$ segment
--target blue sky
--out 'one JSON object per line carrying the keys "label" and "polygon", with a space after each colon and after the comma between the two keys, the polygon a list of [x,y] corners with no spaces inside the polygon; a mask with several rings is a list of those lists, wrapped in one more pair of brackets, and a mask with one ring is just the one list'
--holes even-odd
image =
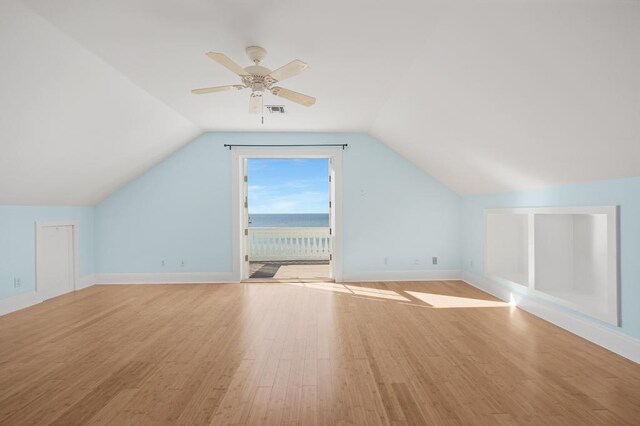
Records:
{"label": "blue sky", "polygon": [[248,159],[249,197],[249,214],[304,213],[328,213],[329,191],[328,175],[329,171],[327,159]]}

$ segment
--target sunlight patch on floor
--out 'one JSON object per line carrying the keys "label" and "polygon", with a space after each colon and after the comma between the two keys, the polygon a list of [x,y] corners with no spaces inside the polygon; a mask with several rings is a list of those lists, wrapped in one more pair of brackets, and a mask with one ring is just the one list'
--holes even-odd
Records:
{"label": "sunlight patch on floor", "polygon": [[508,302],[477,299],[462,297],[410,291],[405,292],[419,300],[430,305],[435,308],[472,308],[495,307],[508,307],[512,306]]}
{"label": "sunlight patch on floor", "polygon": [[347,285],[346,288],[347,288],[356,295],[393,300],[404,301],[410,301],[405,297],[400,295],[394,291],[363,287],[355,286],[351,286]]}
{"label": "sunlight patch on floor", "polygon": [[360,286],[350,285],[345,285],[345,287],[353,291],[366,291],[372,293],[382,294],[389,295],[397,295],[398,293],[394,291],[390,290],[381,289],[373,288],[369,288]]}
{"label": "sunlight patch on floor", "polygon": [[387,294],[380,294],[376,293],[368,292],[364,290],[352,290],[353,294],[361,296],[365,296],[375,298],[379,298],[391,300],[404,301],[408,301],[410,300],[406,298],[397,294],[393,295]]}
{"label": "sunlight patch on floor", "polygon": [[314,289],[350,294],[375,298],[400,301],[409,301],[409,299],[400,295],[395,291],[380,289],[333,283],[323,283],[320,282],[316,283],[287,283],[287,284]]}
{"label": "sunlight patch on floor", "polygon": [[314,289],[330,291],[344,293],[352,293],[346,288],[342,284],[333,283],[304,283],[305,287]]}
{"label": "sunlight patch on floor", "polygon": [[[432,293],[404,290],[403,292],[424,303],[428,308],[478,308],[501,307],[511,307],[515,306],[515,301],[512,294],[510,302],[505,302],[498,300],[488,300],[446,295]],[[377,299],[382,299],[403,302],[412,302],[412,300],[395,291],[390,290],[329,282],[283,282],[281,283],[293,286],[339,293]],[[419,306],[413,301],[412,305]]]}

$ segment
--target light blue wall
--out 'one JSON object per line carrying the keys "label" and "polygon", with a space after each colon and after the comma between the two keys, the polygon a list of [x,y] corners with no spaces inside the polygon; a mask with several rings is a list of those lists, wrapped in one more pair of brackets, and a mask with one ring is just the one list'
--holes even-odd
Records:
{"label": "light blue wall", "polygon": [[[618,205],[620,213],[619,221],[621,325],[622,331],[640,339],[640,177],[631,178],[555,187],[549,189],[464,197],[462,204],[462,262],[464,270],[477,274],[483,275],[484,243],[484,209],[491,208],[568,206]],[[510,290],[519,291],[518,286],[512,286]]]}
{"label": "light blue wall", "polygon": [[[350,147],[344,152],[344,277],[390,271],[405,271],[435,269],[462,269],[483,276],[484,208],[560,206],[620,205],[620,280],[622,331],[640,338],[640,181],[640,177],[564,186],[541,190],[463,197],[459,197],[372,137],[361,134],[277,133],[206,133],[95,207],[54,207],[0,206],[0,298],[35,290],[35,221],[52,221],[72,219],[79,221],[81,274],[143,272],[231,272],[231,152],[223,147],[225,143],[261,144],[349,143]],[[13,288],[13,277],[21,277],[22,288]],[[431,265],[431,256],[439,257],[439,265]]]}
{"label": "light blue wall", "polygon": [[[98,271],[103,273],[154,272],[230,272],[232,268],[231,249],[231,152],[222,145],[226,143],[253,144],[291,144],[350,143],[343,157],[344,190],[344,276],[380,271],[400,271],[434,269],[460,269],[459,224],[460,198],[417,168],[411,163],[368,135],[360,134],[294,133],[206,133],[101,203],[96,208],[96,251]],[[431,265],[431,256],[439,256],[439,265]],[[166,260],[166,266],[161,267],[161,260]],[[187,264],[180,267],[182,259]],[[386,256],[389,264],[383,264]]]}
{"label": "light blue wall", "polygon": [[[59,207],[7,206],[0,206],[0,298],[4,298],[21,293],[35,291],[35,221],[47,221],[77,220],[78,225],[80,252],[80,276],[94,273],[94,252],[93,225],[94,207]],[[18,288],[14,288],[14,281],[16,277],[20,278],[22,285]]]}
{"label": "light blue wall", "polygon": [[[382,271],[404,271],[437,269],[446,270],[460,270],[460,231],[459,227],[460,197],[425,173],[410,162],[370,136],[360,135],[356,136],[346,136],[351,147],[344,154],[344,269],[345,276]],[[438,257],[438,265],[432,265],[432,257]],[[384,257],[388,257],[388,264],[384,265]]]}

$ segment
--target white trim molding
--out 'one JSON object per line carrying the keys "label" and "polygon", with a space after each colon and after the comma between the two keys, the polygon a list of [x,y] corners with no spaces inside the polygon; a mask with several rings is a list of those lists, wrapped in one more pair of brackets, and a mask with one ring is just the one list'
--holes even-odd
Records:
{"label": "white trim molding", "polygon": [[90,275],[85,275],[80,277],[80,278],[76,284],[76,290],[78,290],[90,287],[96,284],[97,283],[97,279],[96,274],[88,274]]}
{"label": "white trim molding", "polygon": [[245,253],[243,233],[243,226],[244,201],[241,195],[244,191],[244,165],[246,159],[253,158],[325,158],[330,160],[331,186],[331,227],[333,232],[331,245],[332,251],[331,271],[332,277],[337,283],[343,280],[343,217],[342,213],[343,197],[342,157],[344,149],[333,147],[266,147],[234,148],[231,155],[232,167],[232,264],[234,283],[248,277],[243,258]]}
{"label": "white trim molding", "polygon": [[343,282],[373,282],[396,281],[431,281],[458,280],[462,279],[462,272],[458,270],[406,270],[404,271],[375,271],[362,273],[348,274],[344,274]]}
{"label": "white trim molding", "polygon": [[567,311],[559,309],[550,304],[544,302],[534,295],[525,294],[487,278],[469,272],[463,271],[463,281],[474,287],[491,294],[505,301],[513,301],[517,307],[583,338],[637,363],[640,363],[640,340],[606,326]]}
{"label": "white trim molding", "polygon": [[[7,314],[33,306],[43,302],[45,298],[44,296],[36,291],[29,291],[31,292],[17,294],[0,300],[0,316]],[[81,277],[77,283],[75,290],[76,291],[93,286],[96,282],[96,278],[94,274],[90,274]]]}
{"label": "white trim molding", "polygon": [[0,299],[0,316],[14,312],[41,303],[43,300],[41,296],[37,292],[33,291],[31,292],[18,294],[4,299]]}
{"label": "white trim molding", "polygon": [[213,273],[205,272],[187,272],[185,273],[104,273],[96,274],[96,283],[99,284],[198,284],[237,283],[238,281],[232,272]]}

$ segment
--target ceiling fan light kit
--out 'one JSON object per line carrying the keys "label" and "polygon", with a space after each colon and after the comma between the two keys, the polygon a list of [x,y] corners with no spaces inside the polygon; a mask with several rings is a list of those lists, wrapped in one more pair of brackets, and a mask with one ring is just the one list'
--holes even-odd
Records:
{"label": "ceiling fan light kit", "polygon": [[207,52],[207,56],[241,77],[242,84],[195,89],[191,92],[195,94],[203,94],[234,90],[240,90],[248,88],[252,91],[249,104],[249,112],[256,114],[261,113],[263,108],[263,94],[268,91],[275,95],[304,106],[309,107],[315,104],[316,98],[274,85],[286,79],[293,77],[309,69],[309,65],[302,61],[295,60],[273,71],[260,64],[268,52],[263,48],[258,46],[250,46],[245,49],[248,56],[255,64],[244,68],[234,62],[224,54],[215,52]]}

